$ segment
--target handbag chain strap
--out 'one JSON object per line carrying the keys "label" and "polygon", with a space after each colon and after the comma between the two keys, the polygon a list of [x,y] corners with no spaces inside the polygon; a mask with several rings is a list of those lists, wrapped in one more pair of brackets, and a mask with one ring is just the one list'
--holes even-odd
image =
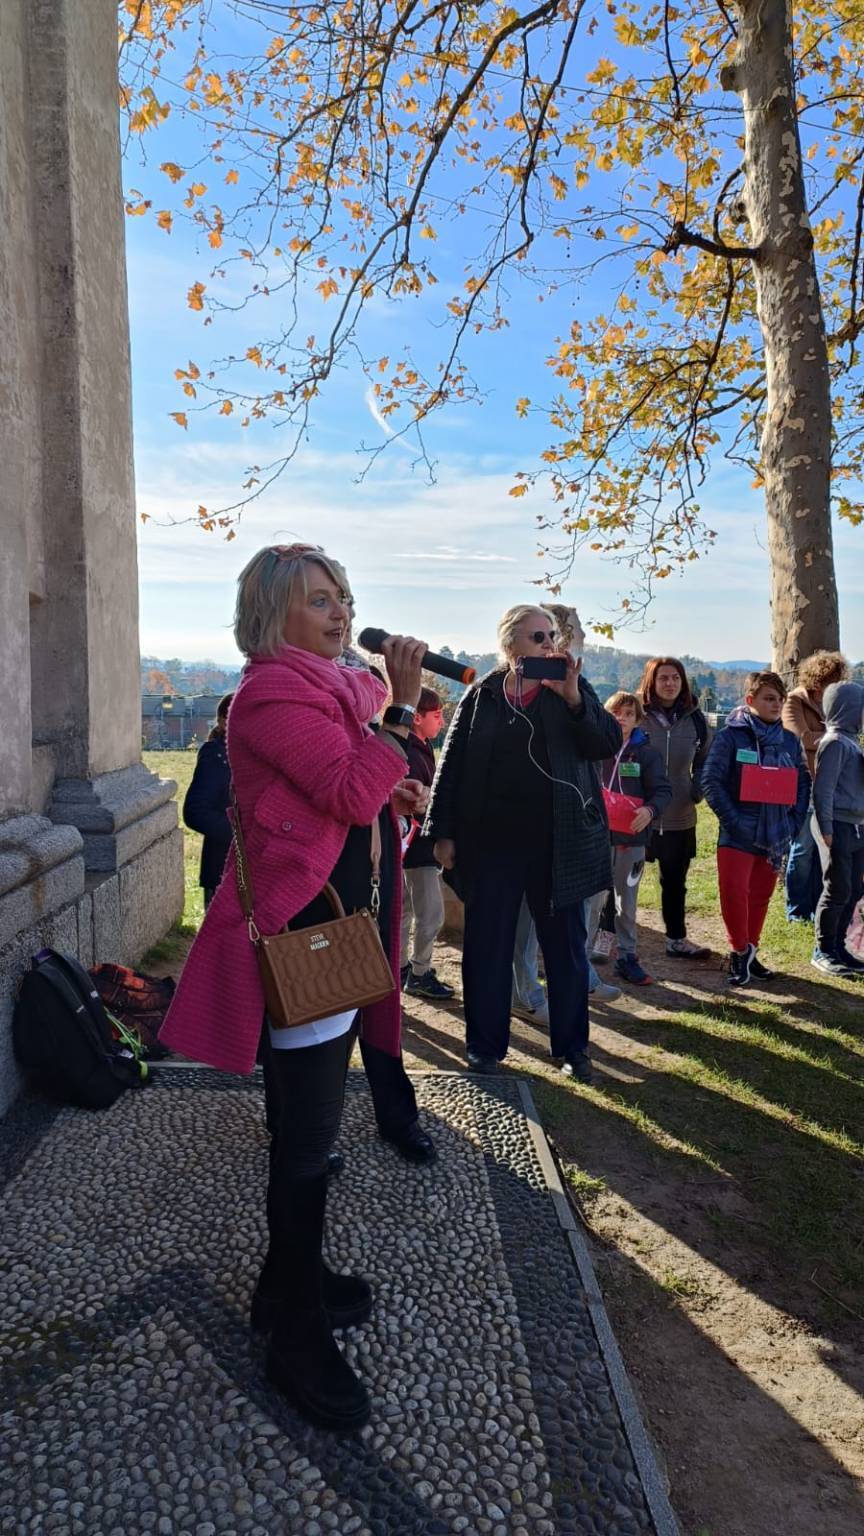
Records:
{"label": "handbag chain strap", "polygon": [[[230,793],[233,815],[232,828],[238,891],[242,911],[246,920],[250,941],[257,945],[262,939],[254,918],[254,897],[243,835],[239,806],[233,784]],[[377,918],[380,911],[381,899],[380,893],[381,881],[382,841],[379,820],[377,816],[370,829],[371,887],[370,911]],[[345,916],[344,906],[334,886],[328,881],[321,892],[327,897],[337,918]]]}

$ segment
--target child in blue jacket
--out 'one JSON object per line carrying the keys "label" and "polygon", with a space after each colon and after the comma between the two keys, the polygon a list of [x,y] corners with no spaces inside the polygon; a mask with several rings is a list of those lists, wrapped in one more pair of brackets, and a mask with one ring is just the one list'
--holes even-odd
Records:
{"label": "child in blue jacket", "polygon": [[[799,738],[782,726],[781,715],[787,688],[775,672],[763,671],[748,675],[745,702],[733,711],[711,746],[702,775],[703,795],[720,822],[717,857],[720,904],[730,948],[729,986],[745,986],[752,977],[765,982],[775,974],[757,959],[757,950],[770,899],[790,845],[804,821],[809,802],[810,780]],[[793,806],[741,800],[742,771],[748,763],[769,768],[786,767],[797,769],[797,795]]]}

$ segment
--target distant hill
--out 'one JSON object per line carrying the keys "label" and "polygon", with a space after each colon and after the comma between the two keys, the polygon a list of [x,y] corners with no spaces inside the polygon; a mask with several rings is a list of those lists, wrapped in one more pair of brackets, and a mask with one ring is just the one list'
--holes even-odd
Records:
{"label": "distant hill", "polygon": [[748,660],[708,661],[702,665],[712,669],[736,672],[746,672],[764,670],[769,667],[769,662],[762,660],[747,659]]}

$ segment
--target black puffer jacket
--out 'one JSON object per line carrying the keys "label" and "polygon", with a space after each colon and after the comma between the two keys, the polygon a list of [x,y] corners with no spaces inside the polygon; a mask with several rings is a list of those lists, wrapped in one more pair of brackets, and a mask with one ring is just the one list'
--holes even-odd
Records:
{"label": "black puffer jacket", "polygon": [[[582,678],[579,683],[584,706],[576,713],[551,690],[542,690],[539,705],[552,777],[557,781],[553,785],[553,853],[552,886],[554,906],[560,910],[611,886],[611,859],[608,827],[596,764],[615,755],[623,742],[618,722],[602,707],[592,687]],[[506,672],[497,670],[473,685],[465,693],[452,720],[436,772],[424,833],[437,839],[450,838],[456,842],[458,877],[463,888],[470,883],[477,855],[476,834],[485,808],[490,759]]]}

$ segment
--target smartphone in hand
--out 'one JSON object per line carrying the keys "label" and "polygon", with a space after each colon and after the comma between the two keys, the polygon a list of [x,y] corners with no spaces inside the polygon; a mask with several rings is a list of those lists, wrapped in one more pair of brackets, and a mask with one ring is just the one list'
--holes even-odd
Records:
{"label": "smartphone in hand", "polygon": [[532,680],[545,680],[564,681],[567,675],[567,669],[566,660],[562,657],[540,657],[522,657],[522,674],[524,678]]}

